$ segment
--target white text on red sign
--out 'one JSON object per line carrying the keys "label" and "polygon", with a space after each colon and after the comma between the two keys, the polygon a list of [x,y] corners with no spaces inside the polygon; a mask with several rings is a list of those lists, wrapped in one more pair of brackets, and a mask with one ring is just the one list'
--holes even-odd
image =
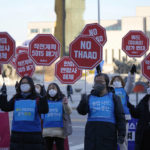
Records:
{"label": "white text on red sign", "polygon": [[[74,50],[75,56],[75,58],[79,58],[83,59],[81,58],[90,59],[97,59],[97,52],[92,52],[88,50],[91,50],[92,46],[92,42],[90,41],[81,41],[80,44],[80,49],[82,50]],[[83,50],[85,51],[80,51]]]}
{"label": "white text on red sign", "polygon": [[91,29],[89,31],[89,35],[91,36],[96,36],[96,37],[95,37],[98,42],[102,42],[103,40],[103,36],[97,36],[96,35],[98,34],[98,32],[96,28]]}

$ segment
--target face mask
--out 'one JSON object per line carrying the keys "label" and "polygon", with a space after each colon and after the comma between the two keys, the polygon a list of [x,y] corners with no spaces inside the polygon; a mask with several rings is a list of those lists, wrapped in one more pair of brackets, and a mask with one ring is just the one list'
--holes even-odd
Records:
{"label": "face mask", "polygon": [[103,84],[96,83],[94,86],[94,90],[98,92],[104,91],[103,90],[107,87],[105,86],[107,85]]}
{"label": "face mask", "polygon": [[36,93],[40,93],[40,89],[39,88],[35,88]]}
{"label": "face mask", "polygon": [[30,87],[31,88],[29,84],[25,83],[26,84],[21,84],[20,88],[22,92],[26,92],[30,91]]}
{"label": "face mask", "polygon": [[53,97],[57,94],[57,91],[53,89],[49,90],[49,94],[52,98]]}
{"label": "face mask", "polygon": [[147,89],[147,94],[150,95],[150,87],[148,88]]}
{"label": "face mask", "polygon": [[113,84],[114,87],[117,88],[122,87],[122,85],[120,81],[114,81]]}

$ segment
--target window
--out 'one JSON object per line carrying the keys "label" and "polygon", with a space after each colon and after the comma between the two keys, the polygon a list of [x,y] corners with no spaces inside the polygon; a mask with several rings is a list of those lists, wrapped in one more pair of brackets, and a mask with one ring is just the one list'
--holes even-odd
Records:
{"label": "window", "polygon": [[50,31],[50,28],[43,28],[42,32],[45,33],[50,33],[51,29]]}
{"label": "window", "polygon": [[30,32],[33,33],[38,33],[38,29],[31,29]]}
{"label": "window", "polygon": [[113,25],[115,26],[111,26],[104,28],[109,31],[112,30],[121,30],[121,25]]}

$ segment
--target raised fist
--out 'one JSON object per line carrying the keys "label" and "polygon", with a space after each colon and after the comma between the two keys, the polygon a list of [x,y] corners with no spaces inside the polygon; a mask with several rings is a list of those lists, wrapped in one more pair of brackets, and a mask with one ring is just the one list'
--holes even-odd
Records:
{"label": "raised fist", "polygon": [[131,74],[137,73],[136,72],[136,66],[137,65],[133,64],[131,70],[130,69]]}

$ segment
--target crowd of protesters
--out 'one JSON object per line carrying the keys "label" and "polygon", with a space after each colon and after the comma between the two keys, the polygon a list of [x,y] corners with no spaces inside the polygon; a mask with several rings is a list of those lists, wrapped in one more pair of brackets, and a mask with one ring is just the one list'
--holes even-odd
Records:
{"label": "crowd of protesters", "polygon": [[[93,89],[92,87],[90,94],[82,94],[81,99],[77,108],[77,112],[82,115],[87,115],[87,120],[85,128],[84,145],[84,150],[117,150],[117,146],[119,146],[120,150],[128,150],[128,121],[132,118],[137,118],[138,120],[135,138],[135,150],[149,150],[150,148],[150,84],[148,84],[147,93],[137,106],[132,105],[128,96],[133,90],[135,83],[136,66],[133,65],[128,75],[127,82],[125,83],[122,77],[118,75],[113,77],[110,82],[109,76],[97,68],[97,73],[94,79]],[[35,85],[32,78],[26,76],[21,79],[20,82],[15,84],[16,93],[10,100],[6,99],[8,94],[6,85],[4,83],[1,89],[0,102],[0,110],[7,112],[13,111],[13,115],[10,142],[10,150],[52,150],[55,142],[57,150],[64,150],[64,142],[67,137],[72,134],[72,128],[70,115],[72,110],[68,102],[68,98],[72,99],[71,94],[73,94],[72,87],[68,84],[67,91],[67,98],[56,83],[49,83],[47,91],[43,85],[37,84]]]}

